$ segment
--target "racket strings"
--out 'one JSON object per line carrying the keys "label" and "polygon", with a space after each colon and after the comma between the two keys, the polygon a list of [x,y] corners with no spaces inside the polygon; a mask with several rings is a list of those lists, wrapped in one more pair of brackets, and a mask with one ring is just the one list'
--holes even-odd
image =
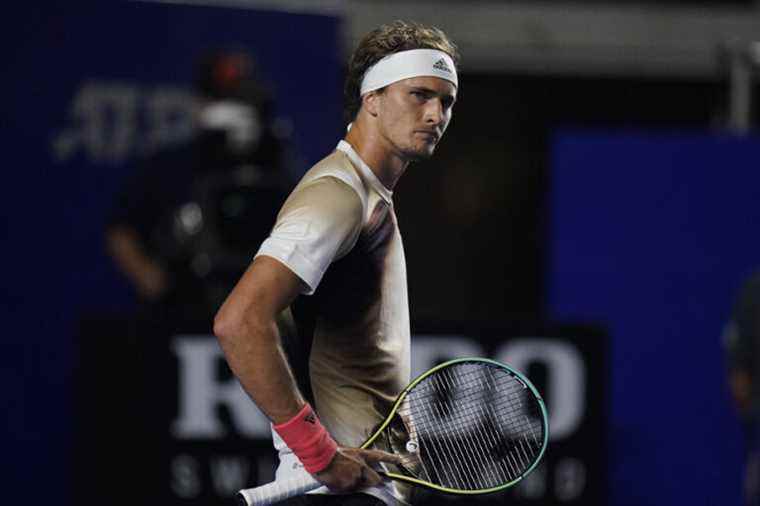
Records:
{"label": "racket strings", "polygon": [[497,487],[515,480],[528,471],[540,454],[544,438],[544,427],[540,405],[528,388],[517,378],[504,369],[480,363],[464,362],[442,369],[424,379],[407,394],[407,400],[398,412],[416,449],[406,454],[403,465],[421,479],[449,488],[464,490],[482,490]]}

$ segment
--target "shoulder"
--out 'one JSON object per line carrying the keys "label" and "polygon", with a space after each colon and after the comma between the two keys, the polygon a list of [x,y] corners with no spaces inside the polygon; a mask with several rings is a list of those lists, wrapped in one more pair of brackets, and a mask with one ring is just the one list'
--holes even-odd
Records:
{"label": "shoulder", "polygon": [[139,191],[159,196],[162,201],[166,194],[172,195],[178,193],[179,189],[187,185],[193,175],[195,163],[191,144],[183,144],[182,145],[163,149],[135,161],[125,186],[128,191]]}
{"label": "shoulder", "polygon": [[323,159],[315,165],[307,172],[291,194],[289,201],[297,201],[301,204],[307,201],[313,206],[330,209],[339,209],[357,216],[362,216],[367,206],[368,196],[367,191],[358,175],[348,159],[342,152],[336,151]]}
{"label": "shoulder", "polygon": [[333,178],[342,182],[357,194],[362,201],[366,202],[368,192],[363,183],[356,170],[345,153],[336,150],[313,166],[305,175],[302,181],[303,184],[308,184],[313,181],[327,177]]}
{"label": "shoulder", "polygon": [[333,153],[324,159],[308,171],[289,196],[282,208],[278,219],[299,216],[303,219],[318,217],[320,220],[350,222],[358,225],[362,223],[367,200],[366,193],[351,166],[345,167],[343,161]]}

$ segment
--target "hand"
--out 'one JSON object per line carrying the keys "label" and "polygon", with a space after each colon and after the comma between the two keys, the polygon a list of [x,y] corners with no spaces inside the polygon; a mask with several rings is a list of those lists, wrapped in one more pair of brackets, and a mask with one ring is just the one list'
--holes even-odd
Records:
{"label": "hand", "polygon": [[400,464],[400,457],[380,450],[367,450],[355,448],[339,448],[327,468],[315,474],[316,478],[331,490],[337,492],[346,492],[378,485],[382,482],[382,477],[371,467],[381,462],[386,462],[396,464]]}
{"label": "hand", "polygon": [[731,392],[738,410],[741,414],[749,411],[751,404],[752,379],[748,372],[741,369],[737,369],[730,374],[730,382]]}
{"label": "hand", "polygon": [[143,298],[149,301],[157,301],[168,291],[169,285],[169,279],[167,274],[161,267],[154,263],[150,262],[143,266],[137,279],[137,291]]}

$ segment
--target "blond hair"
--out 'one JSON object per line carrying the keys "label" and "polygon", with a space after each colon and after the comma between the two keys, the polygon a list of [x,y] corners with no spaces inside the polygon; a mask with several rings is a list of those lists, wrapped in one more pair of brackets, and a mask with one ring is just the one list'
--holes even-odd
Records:
{"label": "blond hair", "polygon": [[345,115],[348,121],[353,121],[361,106],[360,85],[367,70],[383,58],[394,53],[415,49],[436,49],[447,53],[457,66],[460,57],[458,48],[440,28],[398,20],[392,23],[381,26],[367,34],[360,42],[349,60],[348,69],[344,90]]}

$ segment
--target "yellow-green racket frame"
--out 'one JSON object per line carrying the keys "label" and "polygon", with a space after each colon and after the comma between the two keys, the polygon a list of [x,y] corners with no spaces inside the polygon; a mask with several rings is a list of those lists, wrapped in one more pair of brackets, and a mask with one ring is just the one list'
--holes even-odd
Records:
{"label": "yellow-green racket frame", "polygon": [[490,359],[479,357],[467,357],[447,361],[432,368],[415,378],[398,396],[388,416],[369,438],[360,447],[367,450],[381,435],[384,429],[392,422],[397,410],[409,392],[419,383],[439,370],[464,362],[482,362],[506,370],[509,374],[514,376],[529,389],[536,399],[541,410],[544,436],[540,452],[530,467],[518,477],[507,483],[492,488],[469,490],[454,489],[438,485],[403,474],[388,471],[380,472],[389,478],[451,494],[466,495],[486,494],[501,491],[515,485],[534,470],[542,458],[548,445],[548,437],[549,433],[548,416],[544,401],[536,388],[524,375],[505,364]]}

